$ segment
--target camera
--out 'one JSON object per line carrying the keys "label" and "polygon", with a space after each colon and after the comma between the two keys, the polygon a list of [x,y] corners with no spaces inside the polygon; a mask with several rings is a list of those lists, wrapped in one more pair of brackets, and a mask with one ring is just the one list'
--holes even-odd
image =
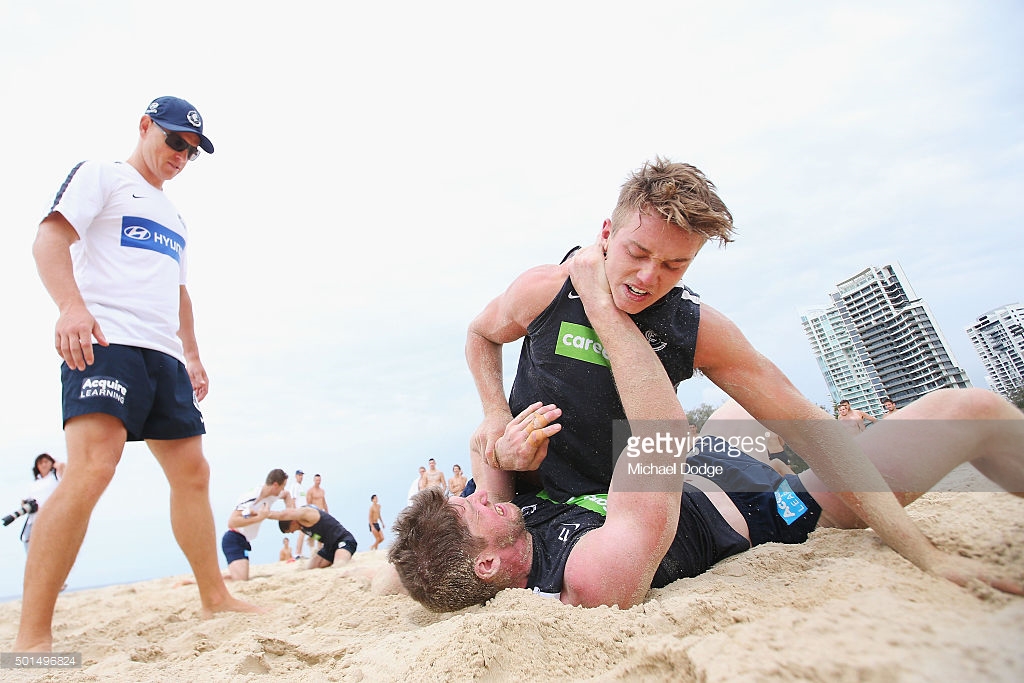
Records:
{"label": "camera", "polygon": [[10,514],[4,517],[2,521],[3,526],[8,526],[16,519],[22,515],[34,513],[38,510],[38,502],[33,498],[23,499],[20,507]]}

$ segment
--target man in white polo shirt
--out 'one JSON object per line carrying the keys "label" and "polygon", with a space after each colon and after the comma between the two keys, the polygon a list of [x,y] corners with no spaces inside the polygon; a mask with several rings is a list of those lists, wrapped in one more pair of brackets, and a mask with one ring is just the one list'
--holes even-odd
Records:
{"label": "man in white polo shirt", "polygon": [[214,146],[203,133],[203,119],[194,106],[177,96],[153,99],[139,120],[137,146],[125,162],[88,161],[77,164],[62,184],[49,211],[39,226],[32,252],[42,281],[60,311],[53,339],[62,364],[63,420],[68,454],[66,475],[39,515],[26,563],[21,620],[14,651],[51,651],[55,602],[81,547],[94,506],[112,478],[126,442],[144,440],[163,469],[170,487],[171,521],[174,533],[195,574],[204,615],[226,610],[255,611],[259,608],[231,597],[217,563],[214,524],[209,495],[209,466],[202,451],[203,418],[197,404],[209,392],[208,377],[199,356],[190,297],[186,288],[188,230],[162,188],[203,151],[213,154]]}

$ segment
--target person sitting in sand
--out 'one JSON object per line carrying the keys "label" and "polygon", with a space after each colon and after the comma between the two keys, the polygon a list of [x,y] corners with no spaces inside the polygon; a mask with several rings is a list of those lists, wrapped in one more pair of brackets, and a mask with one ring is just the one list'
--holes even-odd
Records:
{"label": "person sitting in sand", "polygon": [[[578,294],[597,298],[589,315],[608,355],[632,434],[616,462],[608,495],[585,496],[558,504],[542,491],[522,492],[511,502],[513,478],[488,477],[487,487],[466,498],[448,498],[430,489],[419,494],[393,525],[397,536],[388,556],[404,588],[418,601],[434,611],[450,611],[485,602],[506,587],[528,588],[579,606],[617,605],[622,609],[642,602],[650,588],[702,573],[722,559],[766,542],[802,543],[816,527],[864,528],[864,522],[811,470],[783,477],[768,465],[740,452],[721,436],[702,435],[685,461],[675,453],[645,446],[672,442],[671,433],[687,435],[686,417],[649,342],[624,313],[603,303],[599,263],[592,258],[573,275]],[[957,466],[967,461],[1008,491],[1024,496],[1024,458],[1018,445],[1024,438],[1024,415],[990,391],[974,389],[934,391],[878,427],[857,437],[858,445],[879,470],[892,491],[861,489],[869,497],[894,495],[901,506],[912,502]],[[504,454],[545,449],[549,438],[559,430],[557,405],[533,403],[507,425],[495,448]],[[1006,592],[1024,595],[1024,586],[1000,576],[980,561],[941,552],[927,542],[927,556],[916,563],[960,585],[976,578]],[[809,431],[820,429],[828,419],[825,415],[800,427]]]}
{"label": "person sitting in sand", "polygon": [[856,435],[866,430],[865,419],[870,423],[876,423],[878,420],[869,414],[852,407],[849,400],[844,399],[839,402],[837,407],[839,424]]}
{"label": "person sitting in sand", "polygon": [[292,554],[289,537],[285,536],[283,539],[283,544],[281,549],[279,552],[279,561],[286,562],[294,562],[295,560],[292,556]]}
{"label": "person sitting in sand", "polygon": [[271,519],[278,520],[281,532],[287,534],[300,531],[321,545],[319,551],[311,557],[307,568],[311,569],[329,567],[336,563],[340,565],[348,562],[356,551],[357,543],[353,535],[333,517],[326,512],[311,505],[301,507],[270,511],[267,516]]}

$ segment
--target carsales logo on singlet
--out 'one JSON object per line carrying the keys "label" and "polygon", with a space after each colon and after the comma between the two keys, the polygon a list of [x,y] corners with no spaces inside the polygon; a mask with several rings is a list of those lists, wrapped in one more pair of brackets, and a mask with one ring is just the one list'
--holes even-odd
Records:
{"label": "carsales logo on singlet", "polygon": [[144,218],[125,215],[122,219],[122,227],[120,245],[124,247],[146,249],[167,255],[180,262],[185,246],[185,240],[181,235],[158,223]]}
{"label": "carsales logo on singlet", "polygon": [[603,366],[610,367],[610,361],[595,331],[591,328],[578,324],[562,321],[560,326],[555,350],[555,354]]}

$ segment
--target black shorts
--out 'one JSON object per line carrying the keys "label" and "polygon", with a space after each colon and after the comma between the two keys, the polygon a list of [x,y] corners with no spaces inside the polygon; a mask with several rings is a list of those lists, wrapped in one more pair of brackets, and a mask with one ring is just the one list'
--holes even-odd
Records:
{"label": "black shorts", "polygon": [[338,550],[343,550],[347,551],[352,555],[356,554],[357,542],[353,535],[342,527],[343,532],[337,539],[321,539],[323,542],[323,547],[319,550],[317,554],[329,563],[333,564]]}
{"label": "black shorts", "polygon": [[95,362],[83,371],[71,370],[65,362],[61,367],[63,394],[63,423],[77,416],[96,413],[108,414],[120,419],[126,428],[128,441],[181,439],[205,434],[205,426],[186,368],[179,360],[162,352],[143,348],[113,344],[107,347],[93,344]]}
{"label": "black shorts", "polygon": [[251,545],[245,536],[241,533],[230,528],[222,538],[222,550],[229,564],[237,560],[249,559],[248,554],[251,549]]}
{"label": "black shorts", "polygon": [[[752,546],[770,542],[787,543],[802,543],[815,528],[821,513],[821,508],[796,475],[781,476],[770,466],[743,453],[719,437],[703,436],[695,442],[695,447],[687,456],[687,467],[697,468],[696,473],[706,477],[724,490],[746,520]],[[713,474],[704,474],[716,467]]]}

